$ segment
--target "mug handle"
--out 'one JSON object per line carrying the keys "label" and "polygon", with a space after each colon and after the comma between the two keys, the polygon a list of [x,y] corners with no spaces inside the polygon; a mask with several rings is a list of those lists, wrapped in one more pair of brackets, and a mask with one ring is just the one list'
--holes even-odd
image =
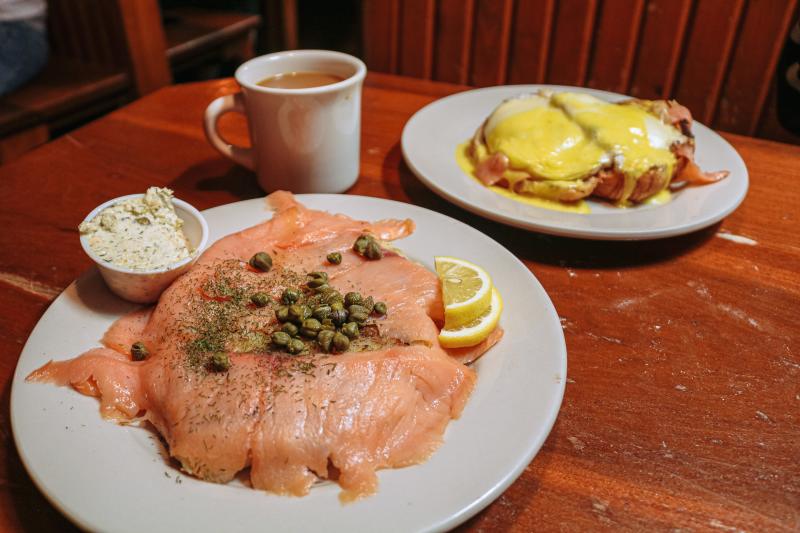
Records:
{"label": "mug handle", "polygon": [[217,150],[234,161],[252,170],[255,169],[253,154],[253,149],[234,145],[227,142],[220,136],[217,130],[217,123],[220,117],[229,112],[235,112],[246,114],[243,93],[239,92],[216,98],[210,103],[205,111],[204,120],[204,128],[207,139]]}

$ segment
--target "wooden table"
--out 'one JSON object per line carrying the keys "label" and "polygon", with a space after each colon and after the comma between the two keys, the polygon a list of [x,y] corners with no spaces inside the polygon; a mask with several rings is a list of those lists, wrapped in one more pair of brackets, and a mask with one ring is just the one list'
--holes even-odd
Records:
{"label": "wooden table", "polygon": [[[569,352],[568,384],[560,415],[542,451],[506,493],[466,525],[465,529],[570,530],[621,528],[642,530],[793,531],[800,530],[800,265],[799,210],[800,148],[732,135],[725,136],[742,155],[750,171],[751,189],[743,205],[722,223],[691,235],[651,242],[592,242],[534,234],[489,222],[450,205],[426,189],[403,164],[399,142],[402,127],[411,114],[437,97],[463,88],[370,73],[364,93],[361,178],[349,192],[409,202],[451,215],[492,236],[525,262],[547,290],[561,318]],[[72,526],[47,503],[26,474],[13,443],[9,419],[10,380],[22,346],[47,305],[91,263],[79,246],[76,226],[90,209],[109,198],[141,191],[152,184],[167,185],[200,209],[263,195],[252,174],[220,156],[206,142],[201,126],[202,111],[214,97],[237,90],[231,79],[165,88],[35,151],[15,163],[0,168],[0,379],[3,387],[0,426],[0,530],[62,530]],[[247,132],[241,119],[227,116],[222,129],[234,141],[243,142]]]}

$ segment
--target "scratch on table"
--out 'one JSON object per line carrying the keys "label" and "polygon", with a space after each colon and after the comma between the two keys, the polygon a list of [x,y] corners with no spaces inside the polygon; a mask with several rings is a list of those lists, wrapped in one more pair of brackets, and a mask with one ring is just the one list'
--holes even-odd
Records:
{"label": "scratch on table", "polygon": [[582,451],[585,447],[585,443],[582,440],[575,436],[571,436],[566,439],[573,445],[574,449],[578,451]]}
{"label": "scratch on table", "polygon": [[500,506],[504,507],[510,515],[511,518],[514,518],[518,513],[517,506],[504,495],[501,495],[497,502]]}
{"label": "scratch on table", "polygon": [[607,524],[611,524],[611,519],[607,515],[609,508],[609,502],[592,496],[591,499],[592,506],[592,510],[597,516],[599,520]]}
{"label": "scratch on table", "polygon": [[800,369],[800,364],[794,362],[782,356],[780,357],[779,358],[779,362],[782,364],[792,368],[799,369]]}
{"label": "scratch on table", "polygon": [[[706,500],[718,499],[723,503],[741,510],[743,512],[752,513],[761,518],[765,521],[779,527],[783,526],[783,522],[752,507],[741,503],[737,500],[730,497],[722,493],[712,490],[693,480],[672,472],[671,477],[682,481],[692,487],[696,490],[707,495]],[[709,457],[704,459],[723,464],[727,464],[730,466],[736,466],[732,464],[714,460]]]}
{"label": "scratch on table", "polygon": [[595,334],[587,331],[586,335],[596,340],[602,340],[616,344],[622,345],[623,341],[617,338],[600,335]]}
{"label": "scratch on table", "polygon": [[640,298],[625,298],[615,303],[614,306],[617,309],[622,309],[628,307],[637,303],[642,300]]}
{"label": "scratch on table", "polygon": [[687,391],[687,387],[686,386],[681,384],[677,384],[674,388],[679,391],[683,392]]}
{"label": "scratch on table", "polygon": [[707,287],[700,283],[693,281],[688,281],[687,284],[690,287],[694,289],[697,294],[705,298],[710,298],[710,294]]}
{"label": "scratch on table", "polygon": [[767,415],[763,412],[759,410],[758,409],[755,413],[758,418],[766,422],[772,422],[768,415]]}
{"label": "scratch on table", "polygon": [[574,278],[577,277],[577,273],[573,270],[571,269],[567,269],[567,272],[570,278]]}
{"label": "scratch on table", "polygon": [[39,282],[15,274],[4,272],[0,272],[0,281],[4,282],[12,286],[34,295],[38,296],[48,301],[53,299],[61,293],[61,289]]}
{"label": "scratch on table", "polygon": [[709,525],[714,528],[723,530],[728,531],[740,533],[745,533],[745,531],[741,529],[734,526],[729,526],[716,519],[712,519],[709,521]]}
{"label": "scratch on table", "polygon": [[721,231],[716,234],[716,236],[739,244],[743,244],[747,245],[754,246],[759,243],[755,240],[744,236],[738,235],[724,231]]}
{"label": "scratch on table", "polygon": [[746,312],[741,309],[725,304],[721,303],[717,305],[719,309],[740,320],[745,321],[750,325],[758,330],[762,329],[760,324],[753,318],[748,316]]}
{"label": "scratch on table", "polygon": [[662,440],[662,444],[663,454],[664,457],[669,459],[674,458],[674,455],[672,454],[665,441]]}
{"label": "scratch on table", "polygon": [[83,143],[77,139],[71,134],[67,134],[63,136],[66,140],[70,142],[77,147],[82,149],[86,147],[84,143]]}

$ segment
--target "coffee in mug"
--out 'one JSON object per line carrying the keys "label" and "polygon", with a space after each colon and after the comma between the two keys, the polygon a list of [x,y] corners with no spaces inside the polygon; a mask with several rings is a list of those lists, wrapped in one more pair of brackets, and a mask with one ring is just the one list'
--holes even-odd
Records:
{"label": "coffee in mug", "polygon": [[332,74],[317,72],[290,72],[272,76],[258,82],[258,85],[265,87],[270,87],[292,89],[316,87],[328,85],[342,81],[342,77]]}
{"label": "coffee in mug", "polygon": [[[361,90],[366,71],[365,63],[354,57],[340,52],[317,50],[297,50],[270,54],[252,59],[238,68],[234,76],[242,91],[214,99],[206,110],[204,120],[205,131],[209,142],[223,154],[256,172],[260,186],[267,191],[282,189],[298,193],[341,193],[352,186],[358,178],[359,166]],[[221,138],[216,127],[219,116],[229,112],[239,112],[247,117],[252,148],[233,145]]]}

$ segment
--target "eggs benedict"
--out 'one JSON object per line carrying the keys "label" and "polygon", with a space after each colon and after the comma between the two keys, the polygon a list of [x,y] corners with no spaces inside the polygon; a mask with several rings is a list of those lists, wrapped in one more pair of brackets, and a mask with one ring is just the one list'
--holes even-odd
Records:
{"label": "eggs benedict", "polygon": [[693,162],[694,140],[691,131],[691,115],[687,109],[673,101],[651,101],[635,100],[619,103],[610,103],[585,93],[541,91],[537,93],[522,95],[502,102],[478,129],[469,144],[467,153],[474,166],[476,177],[488,186],[500,185],[518,194],[563,202],[574,202],[591,195],[607,199],[621,206],[642,202],[667,189],[691,183],[701,184],[714,182],[725,177],[728,172],[702,173]]}

